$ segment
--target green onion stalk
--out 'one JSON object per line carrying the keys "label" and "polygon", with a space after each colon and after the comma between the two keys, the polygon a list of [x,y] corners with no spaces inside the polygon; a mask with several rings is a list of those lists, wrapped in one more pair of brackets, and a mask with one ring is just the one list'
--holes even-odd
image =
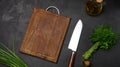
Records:
{"label": "green onion stalk", "polygon": [[7,65],[9,67],[28,67],[28,66],[16,53],[11,50],[6,46],[4,46],[6,45],[0,42],[0,45],[4,48],[0,48],[0,64]]}

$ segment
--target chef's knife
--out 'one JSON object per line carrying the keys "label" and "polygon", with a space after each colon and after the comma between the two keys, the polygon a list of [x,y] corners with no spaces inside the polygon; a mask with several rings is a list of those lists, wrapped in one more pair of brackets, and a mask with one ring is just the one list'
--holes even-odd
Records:
{"label": "chef's knife", "polygon": [[69,64],[69,67],[73,67],[72,64],[73,66],[73,61],[75,56],[75,52],[76,52],[79,41],[82,29],[83,25],[82,26],[82,22],[83,21],[79,20],[76,25],[73,31],[69,44],[68,49],[72,50],[72,53]]}

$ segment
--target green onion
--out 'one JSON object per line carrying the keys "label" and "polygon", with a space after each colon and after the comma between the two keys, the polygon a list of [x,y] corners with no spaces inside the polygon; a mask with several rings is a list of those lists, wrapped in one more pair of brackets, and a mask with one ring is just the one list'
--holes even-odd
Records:
{"label": "green onion", "polygon": [[4,48],[0,48],[0,64],[6,65],[10,67],[27,67],[29,66],[25,63],[24,62],[18,55],[7,47],[5,46],[6,45],[0,42],[0,45]]}

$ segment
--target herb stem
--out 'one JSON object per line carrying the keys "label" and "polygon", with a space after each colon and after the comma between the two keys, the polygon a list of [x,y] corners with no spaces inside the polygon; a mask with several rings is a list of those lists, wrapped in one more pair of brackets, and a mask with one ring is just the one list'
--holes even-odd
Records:
{"label": "herb stem", "polygon": [[86,60],[90,58],[93,52],[99,47],[100,43],[101,42],[96,42],[90,49],[83,54],[83,58]]}

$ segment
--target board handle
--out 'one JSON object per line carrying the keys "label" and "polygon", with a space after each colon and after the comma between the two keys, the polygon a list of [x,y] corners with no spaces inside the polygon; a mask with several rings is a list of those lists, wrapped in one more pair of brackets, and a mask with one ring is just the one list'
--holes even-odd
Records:
{"label": "board handle", "polygon": [[52,8],[56,9],[58,14],[60,14],[60,12],[58,8],[54,6],[50,6],[46,8],[47,11]]}

